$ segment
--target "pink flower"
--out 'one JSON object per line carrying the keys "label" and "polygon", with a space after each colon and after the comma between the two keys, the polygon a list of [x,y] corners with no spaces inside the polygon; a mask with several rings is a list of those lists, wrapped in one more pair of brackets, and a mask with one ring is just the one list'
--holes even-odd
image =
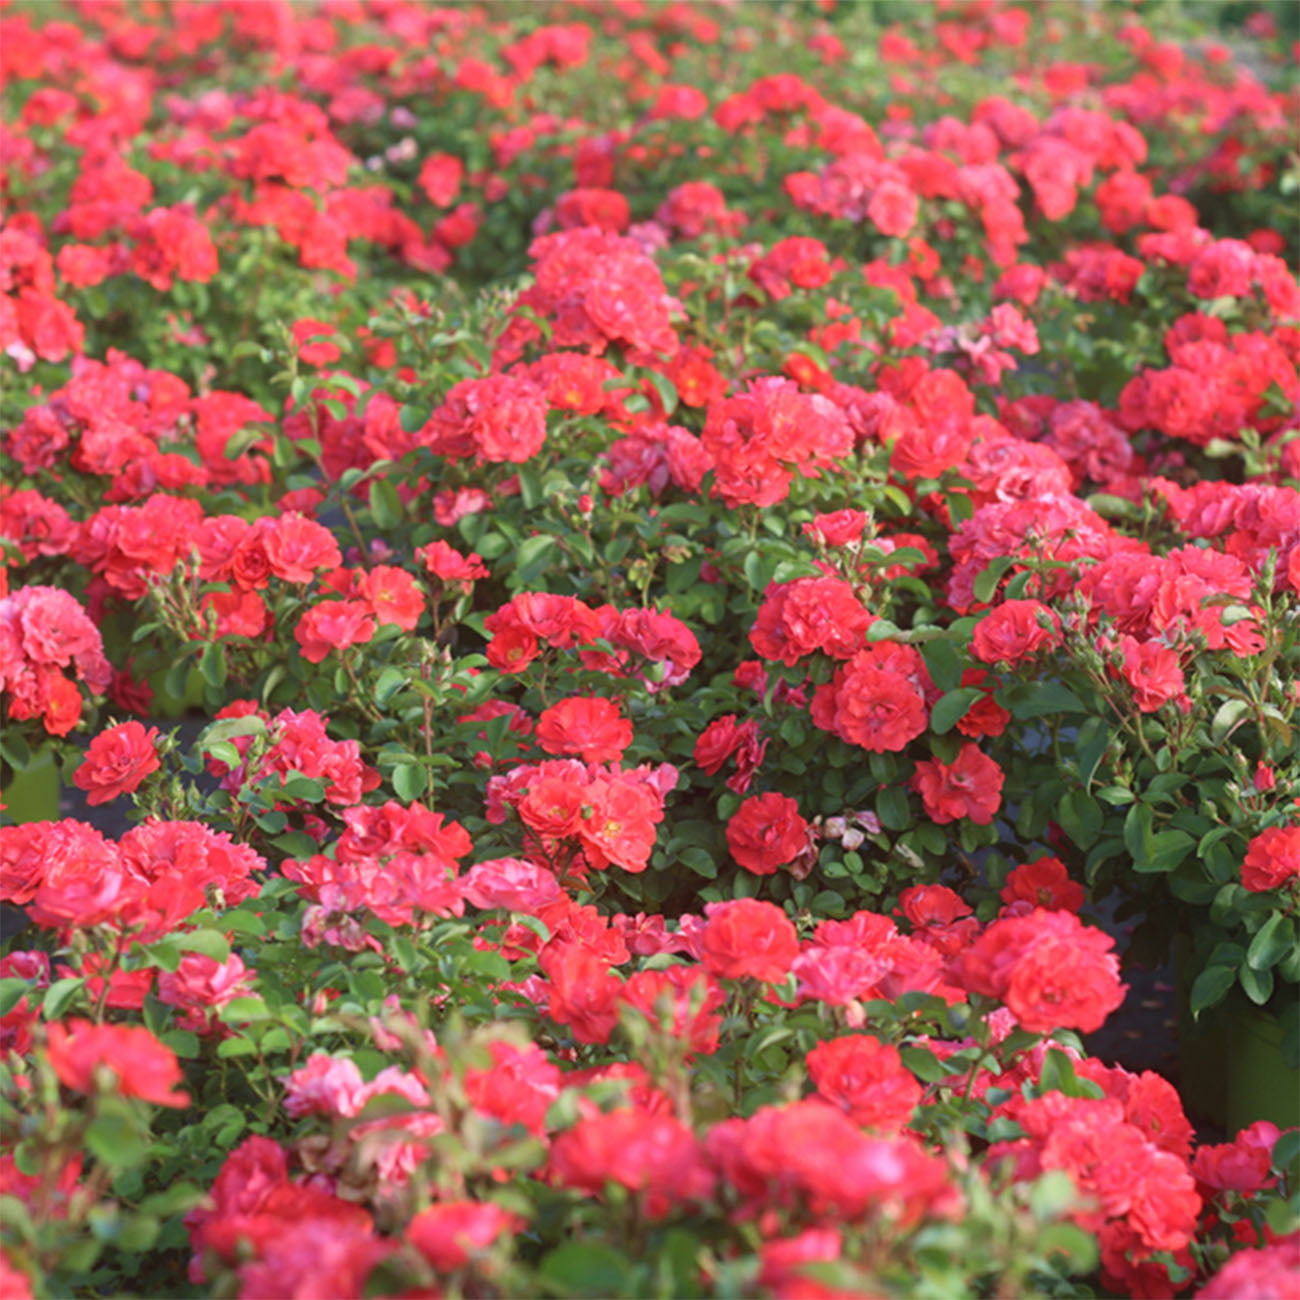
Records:
{"label": "pink flower", "polygon": [[308,1114],[353,1117],[359,1113],[367,1098],[364,1081],[354,1061],[349,1058],[336,1058],[323,1053],[314,1053],[306,1064],[289,1075],[285,1085],[284,1110],[295,1119]]}

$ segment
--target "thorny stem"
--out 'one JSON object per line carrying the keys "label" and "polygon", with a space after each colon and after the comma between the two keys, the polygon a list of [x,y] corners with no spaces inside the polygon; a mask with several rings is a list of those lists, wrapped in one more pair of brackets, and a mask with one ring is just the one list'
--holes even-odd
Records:
{"label": "thorny stem", "polygon": [[372,721],[382,721],[382,715],[366,696],[357,675],[349,652],[345,651],[340,656],[341,661],[350,682],[353,688],[354,698],[358,705]]}
{"label": "thorny stem", "polygon": [[365,541],[355,515],[349,503],[346,492],[340,495],[340,506],[358,547],[360,557],[364,563],[367,554],[367,549]]}
{"label": "thorny stem", "polygon": [[123,937],[117,933],[114,942],[113,956],[107,967],[101,974],[102,982],[102,988],[94,1012],[94,1020],[97,1025],[102,1024],[107,1006],[107,1002],[111,989],[111,973],[116,967],[122,955],[123,949]]}

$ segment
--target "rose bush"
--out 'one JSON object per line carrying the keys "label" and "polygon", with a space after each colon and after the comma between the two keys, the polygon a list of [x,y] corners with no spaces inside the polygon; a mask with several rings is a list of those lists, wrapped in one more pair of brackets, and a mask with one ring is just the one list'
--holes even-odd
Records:
{"label": "rose bush", "polygon": [[[0,835],[0,1204],[5,1294],[327,1295],[1255,1295],[1293,1268],[1300,1209],[1300,1130],[1256,1113],[1226,1133],[1159,1074],[1098,1060],[1088,1040],[1124,1002],[1112,917],[1138,922],[1124,959],[1178,955],[1189,1016],[1264,1007],[1280,1024],[1279,1067],[1299,1058],[1300,285],[1296,284],[1294,16],[1284,5],[1225,6],[1222,44],[1180,10],[1045,4],[433,7],[410,3],[244,4],[9,6],[0,11],[6,169],[1,230],[0,773],[10,803]],[[92,816],[35,820],[10,781],[52,750]]]}

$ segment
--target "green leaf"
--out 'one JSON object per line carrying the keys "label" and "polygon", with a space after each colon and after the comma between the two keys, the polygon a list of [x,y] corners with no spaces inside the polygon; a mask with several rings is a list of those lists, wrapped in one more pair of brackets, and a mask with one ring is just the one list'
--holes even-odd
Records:
{"label": "green leaf", "polygon": [[160,1041],[179,1057],[186,1059],[196,1058],[200,1053],[200,1044],[197,1035],[189,1031],[181,1029],[175,1029],[169,1031],[161,1036]]}
{"label": "green leaf", "polygon": [[932,711],[930,719],[930,728],[936,734],[942,735],[948,733],[966,714],[985,692],[975,687],[965,687],[950,691],[937,701]]}
{"label": "green leaf", "polygon": [[921,643],[919,648],[931,677],[938,689],[946,693],[957,689],[964,670],[960,654],[950,640],[943,637]]}
{"label": "green leaf", "polygon": [[1215,747],[1221,746],[1242,720],[1251,714],[1251,706],[1246,700],[1230,699],[1218,707],[1210,724],[1211,741]]}
{"label": "green leaf", "polygon": [[242,1036],[235,1036],[224,1040],[217,1046],[217,1055],[221,1058],[230,1058],[257,1054],[258,1049],[256,1044],[251,1040]]}
{"label": "green leaf", "polygon": [[876,811],[884,828],[896,831],[905,829],[910,825],[912,818],[906,790],[899,786],[891,786],[879,791],[876,800]]}
{"label": "green leaf", "polygon": [[296,774],[290,774],[283,782],[278,794],[285,799],[300,800],[317,803],[324,799],[326,784],[324,780],[319,778],[310,778]]}
{"label": "green leaf", "polygon": [[242,756],[234,744],[228,741],[215,741],[203,743],[203,752],[209,758],[225,764],[232,769],[238,768],[242,762]]}
{"label": "green leaf", "polygon": [[25,771],[32,763],[32,752],[26,740],[11,725],[0,739],[0,754],[16,771]]}
{"label": "green leaf", "polygon": [[65,1014],[75,998],[85,986],[86,981],[84,977],[68,977],[53,982],[46,991],[42,1004],[42,1014],[46,1020],[58,1020]]}
{"label": "green leaf", "polygon": [[761,593],[767,588],[775,568],[776,559],[765,555],[757,549],[751,549],[746,554],[742,565],[743,573],[751,589]]}
{"label": "green leaf", "polygon": [[779,735],[784,742],[793,748],[801,746],[807,737],[807,730],[802,719],[796,714],[792,713],[783,720],[779,729]]}
{"label": "green leaf", "polygon": [[718,867],[711,853],[702,847],[694,845],[688,845],[678,850],[676,856],[697,875],[707,879],[713,879],[717,877]]}
{"label": "green leaf", "polygon": [[238,1024],[246,1022],[265,1020],[271,1018],[271,1013],[262,998],[253,996],[242,996],[233,999],[220,1009],[219,1016],[225,1024]]}
{"label": "green leaf", "polygon": [[1029,1202],[1031,1211],[1039,1221],[1054,1219],[1074,1208],[1078,1200],[1078,1194],[1072,1180],[1064,1170],[1050,1170],[1036,1179],[1030,1190]]}
{"label": "green leaf", "polygon": [[143,1213],[165,1217],[183,1213],[193,1208],[205,1199],[206,1192],[195,1184],[187,1182],[170,1183],[166,1189],[145,1197],[140,1203],[139,1208]]}
{"label": "green leaf", "polygon": [[1149,859],[1152,836],[1153,813],[1150,807],[1141,803],[1134,803],[1125,817],[1123,833],[1124,845],[1135,864]]}
{"label": "green leaf", "polygon": [[973,585],[973,595],[977,602],[986,603],[991,600],[998,587],[1001,578],[1014,563],[1014,558],[1007,556],[1000,556],[993,559],[988,565],[975,579]]}
{"label": "green leaf", "polygon": [[515,559],[515,568],[520,580],[527,584],[537,579],[545,571],[551,554],[556,548],[556,539],[548,534],[540,534],[523,541],[517,549]]}
{"label": "green leaf", "polygon": [[1247,951],[1246,960],[1248,966],[1259,973],[1277,965],[1287,953],[1293,949],[1296,943],[1294,928],[1282,912],[1274,912],[1255,935]]}
{"label": "green leaf", "polygon": [[372,516],[379,528],[386,530],[397,529],[402,523],[405,512],[396,487],[388,478],[377,478],[371,481],[368,491],[368,500]]}
{"label": "green leaf", "polygon": [[658,371],[648,369],[644,374],[655,389],[664,410],[665,418],[672,415],[678,405],[678,394],[675,385],[664,375]]}
{"label": "green leaf", "polygon": [[749,1061],[753,1061],[770,1048],[794,1036],[794,1031],[787,1025],[779,1023],[768,1025],[750,1037],[744,1048],[744,1058]]}
{"label": "green leaf", "polygon": [[[1272,1236],[1276,1238],[1288,1237],[1300,1228],[1300,1215],[1297,1211],[1293,1197],[1290,1202],[1279,1199],[1270,1199],[1265,1206],[1265,1221]],[[1295,1186],[1294,1182],[1289,1182],[1289,1186]]]}
{"label": "green leaf", "polygon": [[593,1300],[634,1294],[629,1282],[632,1262],[612,1248],[596,1240],[573,1241],[565,1243],[549,1253],[543,1260],[537,1274],[539,1283],[551,1294],[560,1297],[589,1297]]}
{"label": "green leaf", "polygon": [[1235,968],[1224,966],[1212,966],[1201,972],[1193,983],[1189,996],[1189,1008],[1195,1018],[1202,1012],[1220,1003],[1236,981],[1237,975]]}
{"label": "green leaf", "polygon": [[1019,720],[1063,714],[1090,713],[1089,708],[1067,687],[1060,683],[1049,681],[1037,681],[1030,683],[1016,683],[1005,688],[997,693],[997,699]]}
{"label": "green leaf", "polygon": [[[205,683],[218,689],[225,685],[227,678],[227,666],[224,650],[219,644],[211,643],[205,646],[199,661],[199,671]],[[179,696],[183,692],[176,692]]]}
{"label": "green leaf", "polygon": [[1134,871],[1146,873],[1166,873],[1175,869],[1195,846],[1193,837],[1178,829],[1154,833],[1149,837],[1144,857],[1134,859]]}
{"label": "green leaf", "polygon": [[1281,1134],[1274,1144],[1271,1154],[1271,1164],[1275,1171],[1292,1176],[1296,1171],[1291,1167],[1300,1163],[1300,1129],[1293,1128]]}
{"label": "green leaf", "polygon": [[408,804],[420,798],[427,788],[428,774],[425,768],[418,764],[405,764],[395,768],[392,775],[393,788],[400,799]]}
{"label": "green leaf", "polygon": [[1139,517],[1139,509],[1135,503],[1125,498],[1105,493],[1092,493],[1086,499],[1086,504],[1097,513],[1108,519],[1135,519]]}
{"label": "green leaf", "polygon": [[1259,1006],[1265,1005],[1273,994],[1274,978],[1271,970],[1256,971],[1247,963],[1243,963],[1238,969],[1238,978],[1243,990],[1253,1003]]}
{"label": "green leaf", "polygon": [[1090,849],[1100,838],[1104,825],[1105,817],[1097,802],[1081,789],[1074,789],[1063,796],[1057,806],[1057,820],[1073,842],[1081,849]]}
{"label": "green leaf", "polygon": [[924,1083],[938,1083],[950,1077],[953,1072],[936,1054],[928,1049],[912,1046],[904,1046],[899,1049],[899,1054],[903,1064],[911,1073]]}
{"label": "green leaf", "polygon": [[1097,1237],[1072,1222],[1055,1222],[1043,1227],[1037,1237],[1038,1248],[1045,1257],[1064,1255],[1068,1262],[1067,1267],[1070,1274],[1077,1276],[1087,1276],[1096,1270],[1099,1260],[1099,1250]]}
{"label": "green leaf", "polygon": [[141,945],[135,949],[151,964],[167,972],[173,972],[178,969],[182,957],[181,950],[173,937],[156,940],[153,944]]}
{"label": "green leaf", "polygon": [[1104,757],[1109,743],[1109,731],[1104,721],[1096,717],[1090,717],[1080,725],[1076,742],[1076,751],[1080,777],[1084,782],[1086,787],[1091,784]]}
{"label": "green leaf", "polygon": [[399,423],[404,432],[411,434],[417,433],[429,420],[431,413],[431,408],[426,404],[407,405],[402,406],[399,416]]}
{"label": "green leaf", "polygon": [[6,978],[0,980],[0,1017],[7,1015],[25,995],[36,991],[27,980],[20,978]]}
{"label": "green leaf", "polygon": [[210,929],[201,929],[193,931],[175,934],[171,937],[180,949],[199,953],[223,964],[230,958],[230,949],[228,941],[221,932]]}
{"label": "green leaf", "polygon": [[95,1117],[84,1133],[84,1144],[98,1160],[111,1167],[127,1168],[140,1164],[147,1154],[146,1139],[138,1120],[125,1099],[101,1096],[97,1100]]}
{"label": "green leaf", "polygon": [[1080,1079],[1069,1056],[1057,1048],[1051,1048],[1046,1053],[1040,1074],[1039,1083],[1040,1092],[1058,1091],[1072,1097],[1083,1097],[1100,1098],[1105,1095],[1101,1087],[1089,1079]]}
{"label": "green leaf", "polygon": [[382,707],[388,703],[402,688],[409,679],[409,675],[401,670],[391,666],[385,668],[379,675],[373,689],[373,695],[377,704]]}
{"label": "green leaf", "polygon": [[1133,804],[1137,798],[1132,791],[1124,787],[1115,785],[1110,785],[1097,788],[1097,798],[1113,807],[1120,807]]}
{"label": "green leaf", "polygon": [[531,464],[523,464],[518,467],[517,476],[519,482],[521,499],[525,508],[530,511],[535,510],[543,502],[543,492],[536,466]]}
{"label": "green leaf", "polygon": [[875,621],[867,630],[867,642],[874,643],[894,640],[900,636],[901,629],[890,620],[881,618]]}
{"label": "green leaf", "polygon": [[292,831],[272,837],[270,844],[291,859],[307,859],[318,850],[319,844],[303,831]]}
{"label": "green leaf", "polygon": [[1198,843],[1197,855],[1210,879],[1216,884],[1222,885],[1232,880],[1237,872],[1240,857],[1230,840],[1234,833],[1232,827],[1216,827],[1205,834]]}

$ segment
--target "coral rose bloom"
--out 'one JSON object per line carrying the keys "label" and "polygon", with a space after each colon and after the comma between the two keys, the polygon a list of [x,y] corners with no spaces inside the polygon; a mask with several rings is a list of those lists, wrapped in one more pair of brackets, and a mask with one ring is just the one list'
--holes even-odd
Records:
{"label": "coral rose bloom", "polygon": [[913,788],[921,793],[926,813],[936,824],[946,824],[964,817],[979,825],[989,825],[1000,806],[1004,775],[994,761],[981,753],[974,743],[964,743],[953,764],[945,764],[938,760],[918,762],[912,782]]}
{"label": "coral rose bloom", "polygon": [[76,1092],[91,1093],[96,1091],[95,1075],[102,1068],[115,1076],[115,1090],[120,1096],[137,1097],[160,1106],[184,1107],[189,1105],[189,1095],[171,1090],[184,1079],[174,1052],[161,1043],[145,1028],[119,1025],[95,1025],[85,1019],[75,1019],[67,1022],[51,1024],[48,1029],[48,1055],[51,1066],[62,1084]]}
{"label": "coral rose bloom", "polygon": [[1268,828],[1252,839],[1242,866],[1242,885],[1251,892],[1263,892],[1284,887],[1288,881],[1300,879],[1300,826]]}
{"label": "coral rose bloom", "polygon": [[740,865],[758,875],[774,874],[778,868],[793,863],[808,846],[808,825],[799,813],[796,800],[777,793],[766,793],[745,800],[726,826],[726,837],[731,854]]}
{"label": "coral rose bloom", "polygon": [[133,721],[113,727],[97,736],[89,746],[84,760],[73,776],[74,784],[87,793],[87,803],[93,807],[138,789],[146,777],[161,766],[154,743],[158,733],[156,728],[145,729],[141,723]]}
{"label": "coral rose bloom", "polygon": [[589,763],[618,762],[634,736],[631,722],[622,717],[616,704],[602,697],[572,697],[549,707],[541,713],[536,733],[538,743],[546,752],[557,755],[577,755]]}
{"label": "coral rose bloom", "polygon": [[780,908],[770,903],[749,898],[725,902],[708,904],[705,909],[708,919],[703,934],[701,957],[704,965],[715,976],[725,979],[738,979],[748,976],[761,981],[774,983],[784,980],[799,953],[799,944],[795,928]]}

